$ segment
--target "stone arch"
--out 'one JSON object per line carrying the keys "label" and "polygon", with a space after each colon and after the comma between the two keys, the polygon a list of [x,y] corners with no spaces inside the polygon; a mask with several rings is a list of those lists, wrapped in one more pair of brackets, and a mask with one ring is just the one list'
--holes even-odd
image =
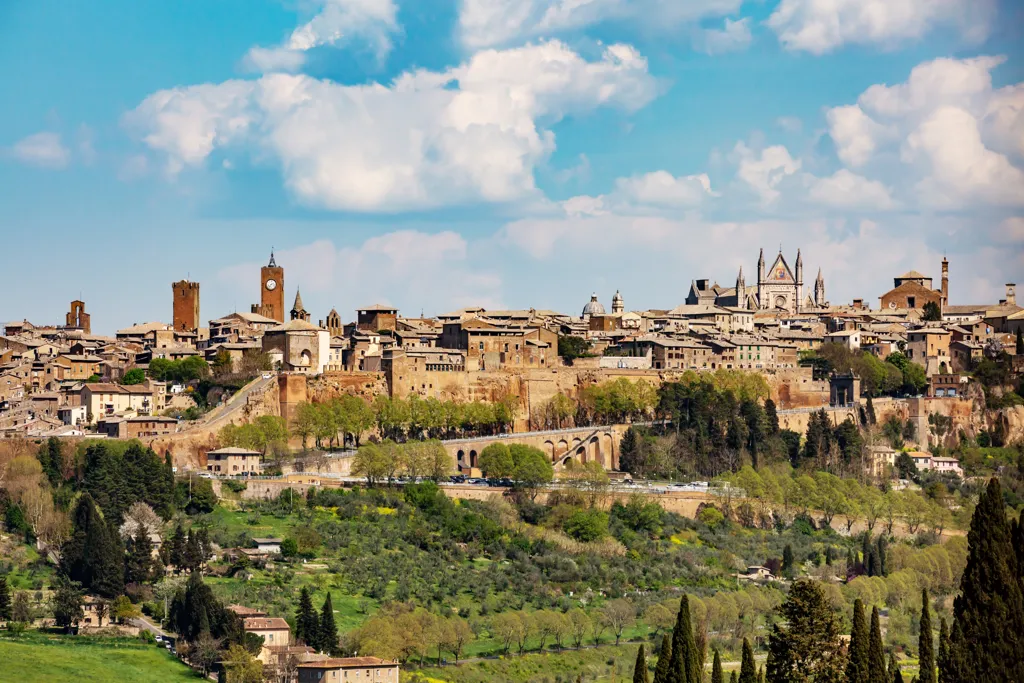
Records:
{"label": "stone arch", "polygon": [[602,463],[606,469],[617,469],[617,463],[615,462],[614,447],[614,441],[611,433],[606,432],[600,435],[601,443]]}
{"label": "stone arch", "polygon": [[548,457],[552,462],[555,460],[556,454],[556,448],[555,444],[550,440],[546,440],[543,445],[543,449]]}
{"label": "stone arch", "polygon": [[477,450],[471,450],[469,454],[470,467],[473,468],[477,467]]}
{"label": "stone arch", "polygon": [[587,447],[581,444],[576,448],[575,453],[575,458],[581,463],[586,463],[588,459],[587,454]]}
{"label": "stone arch", "polygon": [[465,466],[465,451],[460,448],[457,452],[457,464],[460,469]]}
{"label": "stone arch", "polygon": [[587,444],[588,460],[596,461],[604,467],[604,460],[603,460],[601,448],[598,436],[596,435],[589,439]]}
{"label": "stone arch", "polygon": [[564,438],[557,443],[557,447],[555,453],[557,457],[569,451],[569,444]]}

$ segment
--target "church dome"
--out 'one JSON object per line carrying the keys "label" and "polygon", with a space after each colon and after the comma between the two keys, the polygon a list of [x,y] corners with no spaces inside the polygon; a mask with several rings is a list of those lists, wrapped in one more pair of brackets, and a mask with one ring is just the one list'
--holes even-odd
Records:
{"label": "church dome", "polygon": [[606,312],[604,306],[599,302],[596,294],[592,294],[591,298],[588,304],[584,307],[582,315],[584,316],[601,315],[605,315]]}

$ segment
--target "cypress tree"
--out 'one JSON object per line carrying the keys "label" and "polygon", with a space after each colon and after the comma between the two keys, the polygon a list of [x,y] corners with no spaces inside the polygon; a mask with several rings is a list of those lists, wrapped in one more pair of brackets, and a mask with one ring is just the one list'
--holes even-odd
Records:
{"label": "cypress tree", "polygon": [[124,587],[124,550],[117,529],[111,526],[100,514],[91,495],[84,493],[79,499],[73,514],[73,534],[61,548],[61,571],[70,579],[79,583],[85,591],[112,598],[122,594]]}
{"label": "cypress tree", "polygon": [[879,537],[876,542],[876,548],[878,560],[878,576],[888,576],[887,551],[887,543],[883,535]]}
{"label": "cypress tree", "polygon": [[328,593],[323,604],[321,614],[319,625],[319,650],[329,654],[334,654],[338,649],[338,645],[339,639],[334,616],[331,594]]}
{"label": "cypress tree", "polygon": [[129,537],[127,544],[127,553],[125,561],[125,584],[143,584],[148,582],[153,574],[152,543],[148,534],[145,529],[140,529],[134,538]]}
{"label": "cypress tree", "polygon": [[895,650],[890,652],[887,675],[887,681],[892,682],[898,678],[902,683],[902,678]]}
{"label": "cypress tree", "polygon": [[879,613],[877,607],[873,607],[872,611],[870,627],[869,660],[869,683],[887,683],[886,661],[884,647],[881,634]]}
{"label": "cypress tree", "polygon": [[5,576],[0,576],[0,620],[7,621],[11,619],[11,600],[9,587]]}
{"label": "cypress tree", "polygon": [[739,676],[739,683],[756,683],[756,667],[752,648],[748,638],[743,639],[741,666]]}
{"label": "cypress tree", "polygon": [[794,558],[792,549],[790,545],[786,544],[783,551],[783,556],[781,569],[784,575],[788,575],[792,572],[794,563]]}
{"label": "cypress tree", "polygon": [[1017,328],[1015,349],[1017,357],[1024,356],[1024,328]]}
{"label": "cypress tree", "polygon": [[711,683],[724,683],[724,678],[719,651],[715,648],[713,658],[711,678]]}
{"label": "cypress tree", "polygon": [[732,671],[730,675],[730,683],[737,683],[737,676],[736,671]]}
{"label": "cypress tree", "polygon": [[298,641],[315,648],[319,640],[319,622],[313,607],[310,593],[307,587],[303,586],[300,592],[299,603],[296,614],[296,627],[295,636]]}
{"label": "cypress tree", "polygon": [[641,644],[638,649],[634,670],[633,679],[633,683],[649,683],[649,677],[646,660],[644,646]]}
{"label": "cypress tree", "polygon": [[857,598],[854,605],[853,622],[849,647],[849,654],[846,671],[846,683],[869,683],[869,636],[867,624],[865,620],[862,600]]}
{"label": "cypress tree", "polygon": [[1024,591],[1017,555],[1012,545],[1010,526],[1007,520],[999,480],[993,477],[981,496],[972,518],[968,539],[968,559],[961,581],[961,593],[954,602],[954,622],[949,641],[944,681],[958,683],[975,680],[996,683],[1024,681]]}
{"label": "cypress tree", "polygon": [[948,641],[949,637],[947,623],[944,617],[940,617],[940,622],[938,652],[937,656],[938,676],[938,683],[946,683],[946,678],[943,673],[946,669],[948,665]]}
{"label": "cypress tree", "polygon": [[682,598],[676,624],[673,633],[673,641],[667,683],[700,683],[701,672],[698,667],[698,659],[691,625],[688,596],[684,595]]}
{"label": "cypress tree", "polygon": [[920,622],[919,649],[920,672],[918,678],[919,683],[936,683],[934,654],[929,602],[929,597],[927,589],[922,589],[922,606]]}
{"label": "cypress tree", "polygon": [[665,634],[663,638],[657,661],[653,683],[667,683],[672,651],[672,641],[669,635]]}

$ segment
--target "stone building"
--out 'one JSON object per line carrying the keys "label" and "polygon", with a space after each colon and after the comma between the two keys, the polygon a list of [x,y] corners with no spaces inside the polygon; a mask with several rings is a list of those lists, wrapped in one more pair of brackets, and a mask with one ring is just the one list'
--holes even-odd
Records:
{"label": "stone building", "polygon": [[940,310],[944,310],[948,304],[949,261],[944,258],[941,265],[942,271],[942,280],[941,289],[937,290],[933,288],[933,282],[932,278],[913,270],[894,278],[894,287],[880,297],[881,309],[898,310],[923,310],[926,304],[933,303],[939,306]]}
{"label": "stone building", "polygon": [[397,308],[376,304],[371,306],[357,310],[357,320],[356,325],[359,330],[367,332],[376,332],[385,330],[392,331],[396,329],[397,324],[398,312]]}
{"label": "stone building", "polygon": [[264,333],[262,340],[262,348],[279,367],[282,372],[297,372],[305,374],[321,374],[329,363],[330,357],[330,335],[328,331],[301,319],[295,319],[283,325],[271,328]]}
{"label": "stone building", "polygon": [[173,304],[172,321],[174,331],[195,332],[200,327],[200,286],[198,282],[191,282],[186,279],[172,284]]}
{"label": "stone building", "polygon": [[310,322],[311,315],[305,310],[301,297],[301,292],[297,287],[296,295],[292,309],[290,312],[290,320],[302,320],[306,322]]}
{"label": "stone building", "polygon": [[483,319],[476,318],[462,321],[444,323],[440,346],[447,349],[458,349],[466,352],[466,365],[468,370],[494,370],[504,368],[540,368],[557,366],[557,333],[543,327],[528,327],[516,325],[499,325]]}
{"label": "stone building", "polygon": [[230,447],[207,452],[207,471],[217,475],[228,476],[246,476],[259,475],[261,470],[261,453],[240,448]]}
{"label": "stone building", "polygon": [[399,666],[397,662],[383,660],[373,657],[349,657],[306,662],[298,665],[298,683],[399,683]]}

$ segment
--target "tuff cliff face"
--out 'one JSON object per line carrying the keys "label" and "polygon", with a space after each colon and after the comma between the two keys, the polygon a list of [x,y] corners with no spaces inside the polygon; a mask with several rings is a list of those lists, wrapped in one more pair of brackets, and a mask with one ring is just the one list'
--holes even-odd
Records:
{"label": "tuff cliff face", "polygon": [[1024,406],[1015,406],[997,411],[992,414],[989,421],[989,429],[1003,434],[1005,443],[1012,444],[1024,442]]}

